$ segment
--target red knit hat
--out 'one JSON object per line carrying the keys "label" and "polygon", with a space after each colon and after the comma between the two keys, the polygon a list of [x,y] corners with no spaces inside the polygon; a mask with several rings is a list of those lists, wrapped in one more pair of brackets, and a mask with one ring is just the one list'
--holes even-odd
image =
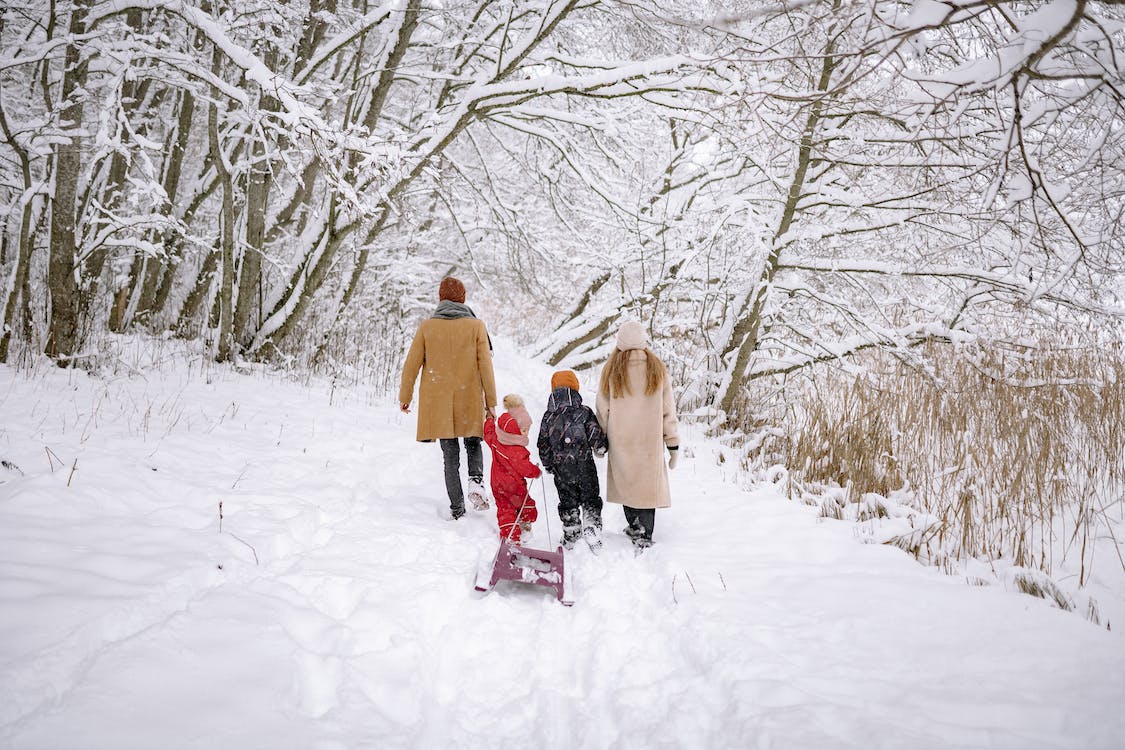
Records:
{"label": "red knit hat", "polygon": [[572,370],[562,370],[554,373],[551,379],[551,386],[552,390],[561,386],[564,386],[576,391],[580,390],[578,377]]}
{"label": "red knit hat", "polygon": [[501,414],[497,421],[497,425],[502,431],[516,435],[520,435],[521,431],[517,421],[513,416],[505,412],[506,413]]}
{"label": "red knit hat", "polygon": [[439,300],[448,300],[459,303],[464,303],[466,298],[466,291],[462,282],[456,278],[452,277],[447,277],[440,282],[439,291]]}

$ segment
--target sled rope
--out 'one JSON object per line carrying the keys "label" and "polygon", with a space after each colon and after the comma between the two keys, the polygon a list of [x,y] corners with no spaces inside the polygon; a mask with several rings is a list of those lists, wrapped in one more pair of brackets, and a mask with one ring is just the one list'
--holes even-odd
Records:
{"label": "sled rope", "polygon": [[[530,499],[530,489],[525,481],[525,492],[523,500],[517,514],[516,521],[510,527],[504,541],[510,542],[512,532],[522,516],[527,503]],[[549,515],[546,511],[547,493],[544,477],[544,472],[541,470],[539,477],[541,483],[544,506],[543,511],[548,537],[548,545],[552,540],[549,519]],[[503,451],[490,446],[494,452],[498,453],[506,460],[512,460]]]}

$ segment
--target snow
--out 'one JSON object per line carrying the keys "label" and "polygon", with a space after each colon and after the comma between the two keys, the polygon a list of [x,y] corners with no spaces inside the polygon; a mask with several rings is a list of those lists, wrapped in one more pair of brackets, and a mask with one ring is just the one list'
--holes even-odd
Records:
{"label": "snow", "polygon": [[[849,523],[818,520],[815,509],[787,501],[773,484],[742,487],[735,456],[688,425],[685,456],[671,478],[674,507],[657,512],[655,546],[637,558],[622,533],[621,508],[607,505],[605,547],[597,557],[582,545],[566,555],[566,573],[578,601],[564,608],[550,588],[503,581],[485,595],[473,590],[479,559],[495,548],[496,520],[490,511],[447,523],[438,448],[414,442],[414,417],[400,414],[391,396],[323,382],[294,383],[258,369],[248,374],[167,355],[159,365],[127,365],[139,375],[94,377],[40,366],[29,372],[0,367],[0,457],[10,465],[0,471],[0,748],[420,748],[424,747],[723,748],[1117,748],[1125,730],[1125,647],[1118,622],[1110,632],[1038,599],[995,587],[968,586],[885,545],[861,544]],[[521,392],[538,427],[551,372],[495,336],[500,393]],[[553,488],[536,481],[531,492],[545,509],[528,545],[546,549],[560,534]]]}
{"label": "snow", "polygon": [[935,0],[915,0],[907,20],[907,27],[913,29],[923,29],[929,27],[936,27],[945,21],[949,16],[955,12],[954,8],[948,3]]}

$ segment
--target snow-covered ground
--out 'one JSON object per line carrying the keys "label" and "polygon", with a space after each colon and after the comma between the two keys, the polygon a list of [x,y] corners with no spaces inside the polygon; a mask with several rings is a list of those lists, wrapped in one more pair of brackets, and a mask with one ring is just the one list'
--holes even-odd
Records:
{"label": "snow-covered ground", "polygon": [[[438,447],[414,443],[414,416],[401,416],[390,398],[361,389],[297,384],[260,372],[243,375],[196,360],[107,379],[37,367],[34,375],[0,366],[0,543],[0,748],[340,748],[1119,748],[1125,735],[1125,623],[1111,631],[1003,587],[974,587],[918,564],[894,547],[860,544],[848,523],[818,521],[813,509],[786,501],[773,486],[741,489],[731,463],[718,463],[720,447],[687,430],[691,450],[672,476],[674,507],[657,513],[656,547],[636,558],[623,535],[621,509],[606,506],[606,547],[598,557],[582,547],[566,556],[579,601],[563,608],[546,588],[503,583],[487,595],[473,591],[474,574],[497,533],[491,511],[447,523]],[[498,340],[499,389],[523,393],[537,422],[546,399],[549,371]],[[530,543],[543,547],[561,531],[551,501]]]}

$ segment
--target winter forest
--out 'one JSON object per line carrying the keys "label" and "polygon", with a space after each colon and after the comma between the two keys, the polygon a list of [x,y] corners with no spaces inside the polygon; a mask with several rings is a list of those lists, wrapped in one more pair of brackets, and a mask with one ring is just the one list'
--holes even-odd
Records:
{"label": "winter forest", "polygon": [[[747,487],[765,487],[822,520],[845,521],[850,534],[964,583],[996,582],[1043,600],[1100,638],[1125,626],[1125,555],[1125,5],[1117,0],[65,0],[4,0],[0,19],[0,369],[43,383],[144,374],[123,361],[123,346],[191,353],[202,372],[325,383],[391,404],[406,348],[447,274],[466,280],[470,303],[499,342],[541,368],[571,368],[592,385],[621,321],[641,320],[673,376],[678,411],[698,439],[694,458]],[[61,734],[20,735],[31,707],[0,715],[0,745],[46,747]],[[0,446],[10,477],[29,471],[10,440]],[[17,419],[11,400],[0,408],[0,430]],[[1112,732],[1074,745],[1111,747]],[[612,746],[572,734],[575,747]],[[969,734],[947,746],[982,746]]]}

